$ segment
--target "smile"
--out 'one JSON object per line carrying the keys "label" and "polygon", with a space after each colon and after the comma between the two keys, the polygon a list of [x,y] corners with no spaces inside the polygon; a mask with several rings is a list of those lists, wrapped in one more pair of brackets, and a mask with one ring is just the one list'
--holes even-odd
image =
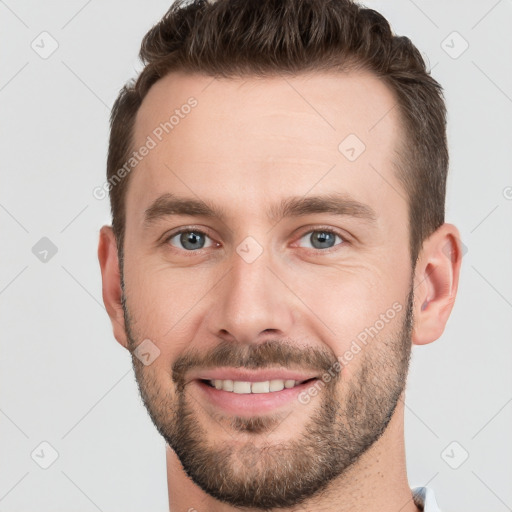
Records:
{"label": "smile", "polygon": [[215,379],[210,380],[202,380],[208,385],[216,389],[239,394],[251,394],[270,393],[282,391],[284,389],[290,389],[314,379],[309,379],[301,381],[290,379],[285,380],[281,379],[276,379],[258,382],[253,382],[225,379],[227,380]]}
{"label": "smile", "polygon": [[252,381],[228,379],[195,379],[190,382],[194,393],[198,393],[198,397],[206,410],[220,410],[228,414],[249,417],[262,414],[276,412],[281,409],[300,404],[299,399],[300,394],[306,392],[308,388],[318,381],[318,378],[314,377],[305,380],[285,379],[276,379]]}

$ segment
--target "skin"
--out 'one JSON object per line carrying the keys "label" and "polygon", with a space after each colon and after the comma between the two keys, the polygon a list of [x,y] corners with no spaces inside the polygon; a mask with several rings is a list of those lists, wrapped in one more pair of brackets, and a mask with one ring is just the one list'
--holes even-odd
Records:
{"label": "skin", "polygon": [[[441,337],[457,292],[461,258],[458,228],[446,222],[425,241],[414,270],[410,262],[406,194],[393,172],[392,158],[402,133],[393,93],[371,73],[352,73],[315,73],[291,77],[223,79],[174,72],[156,83],[145,98],[136,118],[134,146],[139,148],[156,127],[193,95],[199,103],[132,171],[126,198],[126,224],[122,280],[114,236],[110,226],[101,227],[98,252],[103,282],[103,298],[117,342],[131,351],[137,382],[150,416],[166,441],[170,511],[298,510],[317,511],[417,511],[407,481],[404,444],[404,389],[411,346],[427,344]],[[295,400],[270,414],[234,417],[208,402],[188,377],[227,347],[227,362],[251,363],[258,354],[260,367],[278,366],[321,370],[344,356],[355,338],[397,303],[402,307],[356,355],[306,405]],[[374,223],[353,216],[316,213],[270,221],[266,214],[270,207],[289,197],[329,194],[342,191],[375,211]],[[144,228],[144,212],[160,195],[167,193],[198,199],[224,209],[224,219],[184,215],[163,217]],[[186,251],[179,236],[167,239],[182,226],[205,232],[204,248]],[[366,150],[352,163],[337,149],[341,141],[351,132],[364,142]],[[147,367],[132,354],[135,347],[147,338],[159,348],[160,355]],[[263,252],[250,264],[235,250],[249,236],[256,240]],[[328,249],[313,246],[309,235],[328,229],[340,235]],[[312,470],[323,471],[324,486],[303,485]],[[176,363],[189,362],[188,371],[178,374]],[[275,502],[265,501],[259,482]],[[288,492],[274,482],[288,481]],[[288,358],[280,356],[279,348],[287,347]],[[245,495],[240,492],[245,483],[249,489]],[[273,478],[263,480],[264,470]]]}

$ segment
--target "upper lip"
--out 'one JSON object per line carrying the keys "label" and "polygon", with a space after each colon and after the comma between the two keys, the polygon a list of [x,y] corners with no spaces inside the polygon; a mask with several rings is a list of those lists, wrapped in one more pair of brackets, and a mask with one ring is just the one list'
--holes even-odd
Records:
{"label": "upper lip", "polygon": [[272,368],[261,370],[250,370],[239,368],[227,368],[219,368],[202,370],[190,375],[190,380],[229,380],[251,382],[261,382],[273,380],[294,380],[300,382],[314,378],[317,378],[317,374],[307,373],[297,370],[291,370],[280,368]]}

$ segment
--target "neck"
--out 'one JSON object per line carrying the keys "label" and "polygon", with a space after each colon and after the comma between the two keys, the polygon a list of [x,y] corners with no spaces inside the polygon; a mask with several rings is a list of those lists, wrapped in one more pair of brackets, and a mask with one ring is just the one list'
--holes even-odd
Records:
{"label": "neck", "polygon": [[[403,418],[403,401],[400,400],[386,431],[361,458],[336,479],[332,481],[329,487],[322,493],[292,509],[280,509],[280,512],[375,512],[420,512],[412,500],[412,494],[407,480],[404,439]],[[194,512],[240,512],[239,508],[220,502],[204,492],[186,475],[174,451],[167,445],[166,452],[168,488],[169,498],[169,512],[178,512],[187,511]],[[245,509],[246,512],[262,512],[255,509]]]}

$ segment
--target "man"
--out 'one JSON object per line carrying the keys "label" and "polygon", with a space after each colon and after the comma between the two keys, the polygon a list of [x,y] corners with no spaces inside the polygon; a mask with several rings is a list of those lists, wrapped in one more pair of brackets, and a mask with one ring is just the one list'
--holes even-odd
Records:
{"label": "man", "polygon": [[458,228],[444,222],[445,185],[448,162],[445,129],[445,108],[440,85],[428,74],[420,54],[407,38],[394,36],[382,15],[346,0],[221,0],[176,3],[143,40],[141,54],[145,67],[137,80],[122,89],[112,111],[107,175],[114,225],[101,228],[98,252],[103,282],[103,297],[117,341],[130,351],[140,392],[151,419],[166,442],[170,511],[295,510],[409,512],[438,510],[432,488],[410,488],[406,474],[404,440],[404,394],[412,343],[424,346],[440,337],[451,312],[458,287],[461,253]]}

